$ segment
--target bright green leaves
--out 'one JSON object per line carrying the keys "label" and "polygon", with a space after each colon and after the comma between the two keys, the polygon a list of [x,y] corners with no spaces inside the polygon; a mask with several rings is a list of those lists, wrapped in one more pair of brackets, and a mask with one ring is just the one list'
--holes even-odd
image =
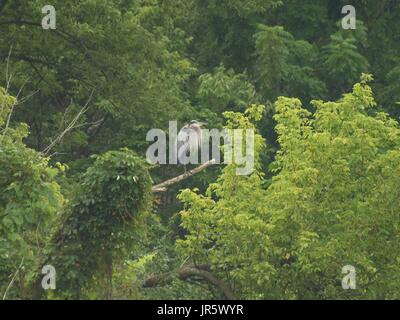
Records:
{"label": "bright green leaves", "polygon": [[[243,297],[254,297],[254,285],[261,289],[270,276],[272,269],[267,259],[270,243],[268,232],[270,226],[265,220],[265,211],[263,207],[265,193],[261,185],[262,180],[259,168],[259,154],[265,141],[256,133],[255,138],[255,171],[249,176],[237,176],[234,163],[226,166],[217,182],[209,186],[205,196],[189,190],[182,191],[179,197],[185,206],[185,210],[181,212],[182,225],[188,232],[184,239],[178,241],[178,249],[183,257],[187,257],[193,262],[210,264],[216,272],[228,277],[236,285],[241,288]],[[253,119],[260,120],[264,110],[263,106],[252,105],[244,114],[231,112],[227,112],[223,115],[227,118],[227,129],[254,129]]]}
{"label": "bright green leaves", "polygon": [[[276,104],[279,139],[282,149],[276,158],[281,169],[268,190],[267,206],[273,217],[274,231],[271,237],[281,250],[292,257],[287,269],[278,269],[282,283],[290,283],[291,289],[300,298],[393,297],[395,291],[385,291],[389,286],[387,277],[399,252],[399,241],[396,230],[399,226],[399,220],[391,205],[399,206],[398,200],[394,200],[399,179],[398,173],[399,141],[400,129],[380,113],[370,117],[364,112],[375,105],[371,90],[367,83],[371,78],[365,75],[360,83],[355,85],[352,93],[347,94],[338,102],[313,102],[317,110],[314,115],[302,109],[299,100],[282,98]],[[347,264],[355,265],[358,277],[358,290],[351,293],[345,292],[340,285],[340,269]],[[384,176],[381,170],[389,168],[392,176]],[[391,274],[393,281],[400,281],[396,274]],[[377,195],[377,190],[383,190],[387,193]],[[386,243],[384,248],[377,243]],[[377,230],[386,230],[384,234]]]}
{"label": "bright green leaves", "polygon": [[4,127],[7,121],[9,115],[11,111],[12,106],[15,104],[16,100],[15,98],[9,95],[7,95],[5,89],[2,87],[0,87],[0,101],[1,105],[0,114],[0,127]]}
{"label": "bright green leaves", "polygon": [[[398,124],[383,113],[373,113],[375,103],[368,82],[372,80],[371,76],[363,74],[361,82],[355,85],[352,91],[336,102],[313,101],[316,112],[312,113],[302,107],[300,100],[280,97],[275,105],[278,138],[281,148],[276,157],[274,167],[277,174],[267,189],[263,188],[263,177],[257,170],[248,177],[236,176],[232,165],[225,167],[217,182],[211,185],[204,196],[195,191],[185,190],[179,196],[186,208],[181,212],[182,225],[188,232],[184,239],[178,241],[177,247],[182,256],[195,262],[210,264],[215,272],[236,288],[236,295],[245,298],[331,299],[339,298],[397,298],[400,281],[397,264],[400,246],[398,209],[400,205],[398,194],[400,177],[400,130]],[[345,291],[341,286],[342,268],[346,265],[355,266],[357,274],[357,290]],[[251,120],[242,114],[227,112],[228,128],[251,126]],[[245,114],[257,119],[260,114],[257,106],[252,106]]]}
{"label": "bright green leaves", "polygon": [[[64,201],[55,177],[59,170],[48,165],[48,160],[34,150],[27,148],[21,141],[27,134],[27,129],[25,125],[21,125],[5,128],[5,124],[16,101],[13,97],[6,94],[4,89],[0,88],[1,129],[0,134],[0,261],[0,274],[1,292],[3,292],[10,281],[9,277],[16,269],[23,259],[24,274],[30,277],[34,271],[33,267],[38,258],[38,254],[49,240],[50,233],[57,214],[61,211]],[[14,289],[9,293],[9,297],[17,297]],[[25,279],[22,275],[20,279]]]}

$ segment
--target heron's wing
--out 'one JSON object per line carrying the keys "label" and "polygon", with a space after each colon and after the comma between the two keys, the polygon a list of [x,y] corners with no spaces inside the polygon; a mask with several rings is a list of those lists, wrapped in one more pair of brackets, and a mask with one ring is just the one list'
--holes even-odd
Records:
{"label": "heron's wing", "polygon": [[187,127],[183,127],[179,132],[177,136],[176,145],[178,163],[183,163],[182,158],[185,157],[190,149],[189,141],[192,130],[191,129]]}

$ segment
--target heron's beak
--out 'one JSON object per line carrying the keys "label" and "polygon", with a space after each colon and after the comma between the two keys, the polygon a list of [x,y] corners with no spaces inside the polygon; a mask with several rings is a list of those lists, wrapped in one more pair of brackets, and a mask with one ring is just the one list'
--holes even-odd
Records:
{"label": "heron's beak", "polygon": [[206,122],[199,122],[197,123],[199,126],[203,126],[207,124]]}

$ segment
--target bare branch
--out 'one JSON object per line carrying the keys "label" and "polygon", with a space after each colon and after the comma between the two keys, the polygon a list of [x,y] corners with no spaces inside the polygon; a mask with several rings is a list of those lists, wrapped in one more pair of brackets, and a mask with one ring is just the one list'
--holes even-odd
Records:
{"label": "bare branch", "polygon": [[169,186],[175,184],[192,176],[202,171],[208,167],[216,163],[216,159],[212,159],[199,166],[192,170],[188,171],[183,174],[176,177],[163,182],[152,187],[152,192],[154,193],[161,192],[165,192]]}
{"label": "bare branch", "polygon": [[93,89],[86,103],[66,128],[66,129],[59,134],[52,142],[49,146],[48,146],[41,152],[46,155],[47,155],[54,146],[61,141],[66,134],[77,127],[79,126],[75,126],[76,123],[81,116],[83,114],[88,110],[88,106],[90,102],[94,92],[94,89]]}
{"label": "bare branch", "polygon": [[33,96],[39,92],[39,90],[37,90],[33,92],[20,99],[17,101],[16,101],[15,105],[18,105],[22,104],[28,100]]}
{"label": "bare branch", "polygon": [[174,279],[174,275],[177,275],[179,279],[184,281],[188,281],[194,278],[199,278],[204,280],[218,289],[223,293],[226,299],[231,300],[236,300],[235,294],[229,284],[218,278],[210,272],[208,266],[197,266],[189,265],[164,274],[155,275],[149,278],[144,282],[143,287],[155,287],[163,284],[170,283]]}
{"label": "bare branch", "polygon": [[12,46],[10,46],[9,52],[6,61],[6,91],[7,93],[9,89],[12,76],[11,74],[9,77],[9,63],[12,51]]}
{"label": "bare branch", "polygon": [[23,257],[20,264],[15,273],[13,277],[10,282],[5,291],[2,299],[5,300],[8,292],[12,286],[14,282],[16,277],[18,274],[20,270],[23,265],[24,259],[24,257]]}

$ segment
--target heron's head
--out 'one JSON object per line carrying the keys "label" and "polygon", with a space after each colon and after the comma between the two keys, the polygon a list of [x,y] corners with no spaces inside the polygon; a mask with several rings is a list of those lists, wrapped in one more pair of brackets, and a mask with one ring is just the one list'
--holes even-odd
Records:
{"label": "heron's head", "polygon": [[196,121],[198,120],[192,120],[189,122],[189,126],[196,126],[201,127],[207,123]]}

